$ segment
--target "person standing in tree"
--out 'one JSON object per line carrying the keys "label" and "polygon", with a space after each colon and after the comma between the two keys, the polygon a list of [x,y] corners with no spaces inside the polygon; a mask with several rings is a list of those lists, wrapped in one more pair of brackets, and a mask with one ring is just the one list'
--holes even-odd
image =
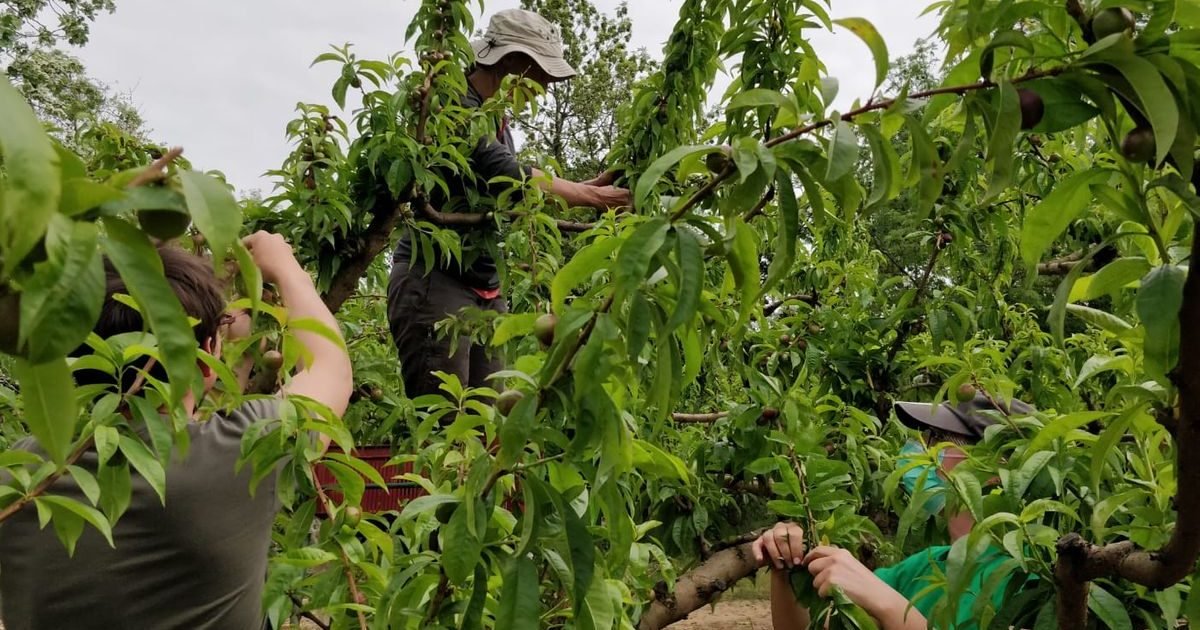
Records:
{"label": "person standing in tree", "polygon": [[[751,547],[759,566],[771,566],[771,609],[774,630],[804,630],[810,627],[810,612],[798,604],[788,574],[793,569],[807,570],[813,577],[813,586],[821,597],[829,597],[835,587],[839,587],[847,598],[873,617],[883,630],[926,630],[934,606],[947,596],[943,588],[928,589],[935,576],[945,573],[950,546],[932,547],[915,553],[894,566],[872,571],[845,549],[826,545],[806,549],[804,532],[798,524],[781,522],[760,536]],[[900,402],[893,407],[903,424],[927,434],[932,442],[950,442],[963,445],[978,442],[995,419],[986,412],[1026,415],[1033,412],[1033,408],[1017,399],[1001,404],[982,394],[977,394],[973,399],[956,405]],[[1008,556],[995,549],[989,549],[978,561],[970,586],[960,600],[955,629],[972,630],[978,626],[972,610],[984,583]],[[902,481],[911,495],[922,485],[945,487],[944,475],[964,460],[965,452],[954,446],[944,449],[940,466],[909,470]],[[969,533],[973,522],[968,514],[954,514],[947,517],[951,543]],[[991,604],[996,611],[1000,609],[1009,582],[1017,576],[1009,575],[991,595]]]}
{"label": "person standing in tree", "polygon": [[[410,398],[437,393],[441,380],[432,373],[438,371],[456,375],[465,386],[486,386],[486,377],[501,368],[498,361],[488,356],[485,347],[463,339],[456,344],[437,337],[433,324],[468,307],[507,312],[506,302],[501,295],[495,255],[488,249],[486,228],[462,230],[462,261],[451,262],[435,247],[434,260],[415,260],[413,234],[405,233],[395,250],[388,290],[388,316],[391,333],[399,353],[406,393]],[[496,137],[482,140],[469,157],[474,178],[446,177],[450,194],[428,199],[440,211],[482,213],[494,210],[502,194],[516,182],[532,178],[539,187],[565,200],[569,206],[607,209],[631,206],[630,191],[612,186],[614,173],[605,173],[592,180],[578,183],[551,176],[518,161],[512,134],[506,118],[499,123]],[[476,62],[467,74],[467,90],[461,105],[476,109],[497,92],[507,76],[523,77],[544,86],[573,77],[577,73],[563,58],[560,28],[535,13],[514,8],[494,14],[483,38],[472,42]]]}
{"label": "person standing in tree", "polygon": [[[165,502],[161,500],[148,480],[133,471],[128,508],[112,528],[113,548],[90,527],[79,538],[71,556],[51,529],[40,527],[38,511],[28,506],[0,524],[0,615],[7,630],[68,629],[255,629],[264,627],[262,604],[273,524],[280,505],[275,491],[278,472],[266,476],[251,495],[252,465],[237,469],[243,435],[258,420],[280,418],[280,397],[250,399],[230,413],[217,413],[207,420],[188,424],[186,454],[175,450],[165,468]],[[210,261],[166,244],[158,249],[165,277],[194,325],[197,346],[219,357],[223,338],[249,329],[225,314],[224,289],[215,276]],[[316,320],[340,337],[339,326],[283,237],[260,231],[244,240],[265,281],[274,283],[291,318]],[[302,396],[327,406],[338,417],[346,410],[352,388],[351,364],[344,346],[312,331],[293,331],[311,357],[287,383],[282,394]],[[111,265],[106,265],[106,298],[94,332],[102,338],[145,330],[141,314],[114,297],[129,290]],[[146,363],[140,370],[125,369],[118,378],[104,371],[81,369],[74,374],[80,386],[95,385],[133,397],[142,394],[138,375],[143,369],[162,382],[168,378],[161,365]],[[197,360],[205,389],[186,392],[181,403],[186,414],[196,421],[196,404],[216,384],[217,374],[207,363]],[[59,477],[46,493],[89,503],[73,476]],[[96,475],[100,464],[95,447],[85,452],[76,465]],[[28,437],[14,448],[39,452],[37,441]],[[145,438],[148,426],[131,427]],[[84,346],[74,354],[87,354],[91,348]],[[318,436],[322,449],[329,438]]]}

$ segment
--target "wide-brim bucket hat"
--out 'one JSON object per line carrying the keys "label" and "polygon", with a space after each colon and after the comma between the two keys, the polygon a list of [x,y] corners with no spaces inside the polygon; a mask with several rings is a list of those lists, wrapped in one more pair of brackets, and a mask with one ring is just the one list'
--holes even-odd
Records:
{"label": "wide-brim bucket hat", "polygon": [[577,72],[565,59],[560,28],[536,13],[520,9],[509,9],[493,14],[483,38],[471,41],[477,64],[488,66],[496,64],[507,54],[515,52],[523,53],[531,57],[545,73],[555,80],[564,80],[576,76]]}
{"label": "wide-brim bucket hat", "polygon": [[1004,415],[1028,415],[1034,413],[1034,408],[1025,402],[1014,399],[1005,401],[993,398],[978,392],[972,399],[953,405],[948,401],[936,406],[930,403],[898,402],[893,405],[900,421],[911,428],[919,430],[935,429],[974,440],[978,440],[982,438],[987,427],[996,423],[995,416],[986,412],[998,412]]}

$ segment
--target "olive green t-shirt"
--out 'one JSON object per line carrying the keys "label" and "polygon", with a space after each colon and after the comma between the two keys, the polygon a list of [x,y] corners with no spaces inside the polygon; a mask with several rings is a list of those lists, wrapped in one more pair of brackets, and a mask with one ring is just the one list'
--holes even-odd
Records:
{"label": "olive green t-shirt", "polygon": [[[174,451],[166,470],[166,506],[144,478],[134,472],[131,476],[132,497],[128,509],[113,528],[114,550],[92,527],[86,527],[71,558],[50,525],[39,529],[37,513],[30,505],[0,525],[0,613],[6,630],[96,629],[101,630],[213,629],[246,630],[263,628],[262,600],[271,530],[278,507],[275,476],[269,474],[250,497],[251,465],[235,473],[243,433],[258,419],[278,417],[278,400],[251,400],[232,413],[188,426],[190,445],[186,458]],[[47,492],[89,503],[75,482],[64,475]],[[98,458],[95,451],[85,453],[78,465],[95,472]],[[37,444],[29,439],[16,447],[34,450]]]}
{"label": "olive green t-shirt", "polygon": [[[936,546],[914,554],[893,566],[876,570],[875,575],[910,601],[915,609],[927,619],[931,618],[933,608],[946,597],[945,589],[939,587],[922,594],[930,585],[935,574],[934,568],[944,573],[950,546]],[[955,630],[973,630],[977,628],[977,622],[972,613],[978,594],[983,588],[984,582],[1008,557],[992,548],[979,561],[970,586],[959,601]],[[996,590],[992,597],[994,608],[999,610],[1004,601],[1004,594],[1010,575]]]}

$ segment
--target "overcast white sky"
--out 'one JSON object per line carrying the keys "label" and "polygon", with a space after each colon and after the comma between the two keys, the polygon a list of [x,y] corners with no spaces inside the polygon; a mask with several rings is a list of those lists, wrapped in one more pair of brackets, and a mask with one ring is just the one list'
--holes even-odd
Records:
{"label": "overcast white sky", "polygon": [[[196,168],[222,170],[237,188],[269,191],[272,184],[262,173],[279,165],[288,150],[283,129],[298,102],[333,103],[328,90],[337,74],[333,65],[308,68],[312,59],[333,44],[352,42],[361,58],[381,58],[406,48],[402,35],[418,4],[415,0],[173,0],[118,0],[115,14],[100,16],[92,27],[90,43],[77,53],[93,76],[119,90],[130,92],[159,142],[183,146]],[[879,28],[893,58],[910,51],[915,39],[929,35],[935,26],[935,17],[918,18],[929,0],[833,0],[832,17],[866,17]],[[873,65],[867,47],[848,31],[838,28],[834,33],[811,31],[813,44],[841,86],[839,105],[869,94],[873,81]],[[630,0],[634,44],[658,56],[672,28],[682,0]],[[486,13],[519,5],[518,0],[488,0]],[[593,0],[601,10],[611,11],[620,0]]]}

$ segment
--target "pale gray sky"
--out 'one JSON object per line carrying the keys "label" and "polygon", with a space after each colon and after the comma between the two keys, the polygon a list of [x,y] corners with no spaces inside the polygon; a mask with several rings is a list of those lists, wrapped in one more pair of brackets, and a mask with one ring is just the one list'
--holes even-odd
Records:
{"label": "pale gray sky", "polygon": [[[118,0],[115,14],[100,16],[92,28],[89,45],[77,52],[93,76],[119,90],[130,92],[159,142],[183,146],[196,168],[222,170],[237,188],[269,191],[272,184],[262,173],[279,165],[288,151],[283,129],[299,102],[333,103],[328,91],[337,73],[333,65],[308,68],[312,59],[333,44],[352,42],[361,58],[380,58],[405,48],[403,33],[418,5],[416,0],[338,0],[332,3],[295,0]],[[887,43],[892,57],[909,52],[916,38],[928,36],[936,25],[934,16],[919,17],[929,0],[833,0],[832,17],[865,17],[874,23]],[[834,33],[812,30],[812,43],[840,85],[839,106],[869,95],[875,74],[867,46],[840,27]],[[673,25],[682,0],[629,0],[634,42],[658,57]],[[491,0],[486,3],[486,13],[519,5],[517,0]],[[593,0],[601,10],[611,11],[619,0]]]}

